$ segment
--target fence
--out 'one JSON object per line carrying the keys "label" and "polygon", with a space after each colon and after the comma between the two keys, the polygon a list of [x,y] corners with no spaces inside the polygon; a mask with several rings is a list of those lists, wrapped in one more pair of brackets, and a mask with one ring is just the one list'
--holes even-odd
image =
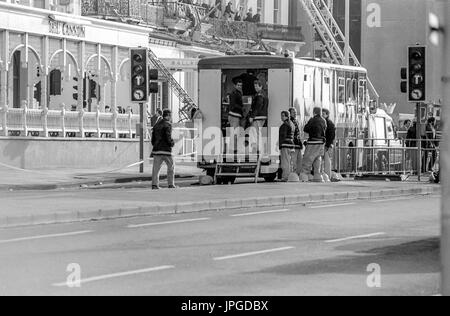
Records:
{"label": "fence", "polygon": [[[132,139],[137,137],[137,131],[140,121],[140,116],[131,114],[120,114],[116,112],[110,113],[79,111],[81,112],[29,109],[25,108],[19,109],[0,109],[0,135],[7,136],[40,137],[49,138],[54,137],[70,139],[75,138],[127,138]],[[182,125],[179,125],[173,128],[173,135],[176,145],[174,149],[174,154],[184,158],[196,158],[195,137],[196,133],[196,129],[192,128],[187,128]],[[151,132],[145,133],[146,138],[150,137]],[[146,122],[144,122],[144,130],[146,127]]]}
{"label": "fence", "polygon": [[425,173],[432,171],[435,163],[438,159],[440,151],[439,146],[441,140],[431,140],[427,139],[407,140],[367,139],[363,140],[340,140],[334,150],[334,168],[339,173],[343,175],[363,175],[367,174],[380,175],[396,174],[407,175],[416,175],[420,176]]}

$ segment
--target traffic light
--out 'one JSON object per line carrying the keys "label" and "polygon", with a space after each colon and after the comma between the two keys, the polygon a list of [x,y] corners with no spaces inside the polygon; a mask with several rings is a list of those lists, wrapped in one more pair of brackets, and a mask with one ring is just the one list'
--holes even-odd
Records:
{"label": "traffic light", "polygon": [[143,103],[148,101],[148,78],[147,55],[147,49],[143,48],[137,49],[131,49],[131,54],[130,58],[131,62],[131,101],[136,102]]}
{"label": "traffic light", "polygon": [[404,68],[401,68],[401,92],[404,93],[408,93],[408,80],[407,82],[408,76],[408,70],[405,66]]}
{"label": "traffic light", "polygon": [[426,46],[412,46],[408,48],[408,69],[409,73],[408,80],[408,101],[417,103],[420,102],[424,102],[426,99]]}
{"label": "traffic light", "polygon": [[155,94],[159,92],[159,85],[157,81],[159,77],[159,74],[157,69],[149,69],[149,93],[151,94]]}

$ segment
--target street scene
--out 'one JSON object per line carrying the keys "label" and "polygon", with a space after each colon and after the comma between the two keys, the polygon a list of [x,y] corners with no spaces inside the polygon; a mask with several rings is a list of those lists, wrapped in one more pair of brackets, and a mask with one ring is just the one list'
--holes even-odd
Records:
{"label": "street scene", "polygon": [[173,312],[281,312],[277,297],[323,296],[450,296],[450,226],[448,178],[447,109],[450,98],[450,2],[446,0],[263,0],[201,0],[179,1],[118,0],[56,0],[44,1],[0,0],[0,296],[142,296],[178,298],[170,304]]}

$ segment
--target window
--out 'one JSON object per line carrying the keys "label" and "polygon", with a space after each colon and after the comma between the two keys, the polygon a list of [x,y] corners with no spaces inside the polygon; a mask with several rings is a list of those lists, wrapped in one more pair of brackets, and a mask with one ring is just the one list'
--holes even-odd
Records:
{"label": "window", "polygon": [[311,83],[312,83],[310,79],[311,76],[309,74],[305,74],[304,77],[304,98],[306,99],[310,99],[312,97],[312,93],[311,89],[312,87]]}
{"label": "window", "polygon": [[53,96],[61,95],[62,89],[62,78],[61,71],[57,69],[55,69],[51,71],[49,77],[50,84],[49,93],[52,97]]}
{"label": "window", "polygon": [[366,81],[361,79],[359,80],[358,97],[358,110],[360,113],[364,112],[366,99]]}
{"label": "window", "polygon": [[281,0],[274,0],[274,19],[273,23],[276,24],[281,24]]}
{"label": "window", "polygon": [[343,78],[339,78],[338,81],[338,103],[344,104],[346,103],[345,94],[345,79]]}

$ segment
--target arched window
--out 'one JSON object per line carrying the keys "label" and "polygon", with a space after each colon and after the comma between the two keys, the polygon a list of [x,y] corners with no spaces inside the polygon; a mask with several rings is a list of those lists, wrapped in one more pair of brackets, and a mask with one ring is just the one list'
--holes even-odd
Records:
{"label": "arched window", "polygon": [[62,94],[62,75],[60,70],[58,69],[54,69],[50,72],[49,79],[49,95],[52,96],[57,96]]}

